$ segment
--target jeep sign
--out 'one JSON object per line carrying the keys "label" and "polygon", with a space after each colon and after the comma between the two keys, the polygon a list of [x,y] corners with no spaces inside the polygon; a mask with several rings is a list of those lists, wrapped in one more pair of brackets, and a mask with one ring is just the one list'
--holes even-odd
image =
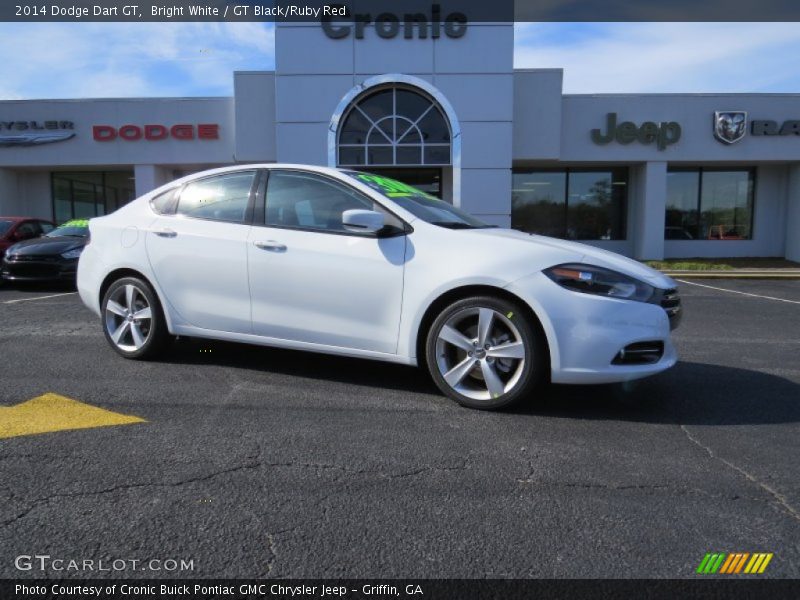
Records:
{"label": "jeep sign", "polygon": [[638,126],[634,122],[627,121],[617,124],[617,113],[608,113],[605,134],[599,128],[591,130],[591,138],[594,143],[600,145],[605,145],[614,141],[626,145],[636,141],[647,146],[655,142],[658,149],[663,150],[668,146],[679,141],[682,132],[680,124],[673,121],[656,123],[652,121],[647,121]]}

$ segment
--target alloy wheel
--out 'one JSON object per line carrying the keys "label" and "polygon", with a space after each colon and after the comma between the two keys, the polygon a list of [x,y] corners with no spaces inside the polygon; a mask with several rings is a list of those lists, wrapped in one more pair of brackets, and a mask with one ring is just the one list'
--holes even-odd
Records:
{"label": "alloy wheel", "polygon": [[139,350],[147,343],[152,331],[152,309],[143,291],[135,285],[128,283],[120,286],[112,292],[106,303],[105,310],[105,327],[112,342],[121,350],[128,352],[135,352]]}
{"label": "alloy wheel", "polygon": [[490,401],[498,398],[514,389],[523,374],[528,357],[522,335],[511,319],[514,314],[505,315],[489,307],[470,307],[459,311],[450,316],[438,332],[436,343],[436,362],[441,376],[454,391],[473,400]]}

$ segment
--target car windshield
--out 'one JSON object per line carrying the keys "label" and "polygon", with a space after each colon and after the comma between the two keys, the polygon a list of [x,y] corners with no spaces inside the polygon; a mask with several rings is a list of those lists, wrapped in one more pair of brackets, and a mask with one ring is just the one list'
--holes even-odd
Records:
{"label": "car windshield", "polygon": [[477,229],[494,227],[477,219],[446,202],[409,185],[393,179],[378,175],[353,171],[345,171],[346,174],[380,193],[417,217],[431,224],[452,229]]}
{"label": "car windshield", "polygon": [[79,237],[81,238],[88,237],[89,233],[88,224],[88,219],[83,220],[72,220],[67,222],[50,232],[46,234],[46,237]]}
{"label": "car windshield", "polygon": [[13,225],[14,221],[4,220],[0,220],[0,236],[2,236],[6,234]]}

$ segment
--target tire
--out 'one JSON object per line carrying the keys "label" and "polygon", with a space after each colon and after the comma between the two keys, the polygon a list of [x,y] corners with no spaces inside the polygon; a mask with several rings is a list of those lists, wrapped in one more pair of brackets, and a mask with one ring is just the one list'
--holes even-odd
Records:
{"label": "tire", "polygon": [[[532,323],[527,312],[517,304],[504,299],[488,296],[481,296],[456,301],[441,312],[430,327],[426,341],[426,363],[434,381],[443,393],[466,407],[484,410],[497,410],[509,407],[531,396],[536,387],[546,380],[547,346],[538,323]],[[488,327],[488,334],[481,331]]]}
{"label": "tire", "polygon": [[145,360],[155,358],[164,348],[169,338],[169,334],[159,300],[149,283],[137,277],[124,277],[113,282],[104,295],[101,305],[101,324],[107,341],[117,353],[128,359]]}

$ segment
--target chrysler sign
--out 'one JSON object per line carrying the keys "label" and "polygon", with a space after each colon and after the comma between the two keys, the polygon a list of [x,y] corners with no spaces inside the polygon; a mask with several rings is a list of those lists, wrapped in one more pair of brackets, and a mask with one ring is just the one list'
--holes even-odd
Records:
{"label": "chrysler sign", "polygon": [[8,121],[0,120],[0,147],[21,146],[33,146],[68,140],[75,136],[73,121],[59,120],[29,120]]}

